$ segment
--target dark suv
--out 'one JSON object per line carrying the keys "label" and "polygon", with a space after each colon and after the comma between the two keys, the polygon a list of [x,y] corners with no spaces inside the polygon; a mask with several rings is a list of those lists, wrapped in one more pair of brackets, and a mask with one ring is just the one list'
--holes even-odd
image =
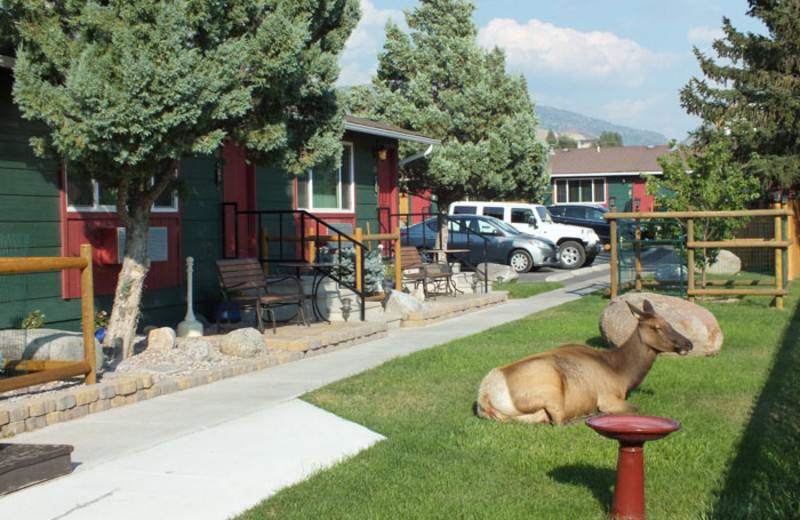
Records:
{"label": "dark suv", "polygon": [[555,222],[588,227],[594,230],[597,234],[602,242],[606,244],[610,242],[610,225],[609,221],[603,218],[603,214],[610,212],[607,208],[595,205],[581,204],[558,204],[556,205],[547,206]]}

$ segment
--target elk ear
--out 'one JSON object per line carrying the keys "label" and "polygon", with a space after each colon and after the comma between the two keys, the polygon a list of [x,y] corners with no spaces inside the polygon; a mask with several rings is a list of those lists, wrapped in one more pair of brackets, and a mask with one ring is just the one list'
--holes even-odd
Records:
{"label": "elk ear", "polygon": [[654,308],[651,303],[647,300],[643,300],[643,311],[649,314],[656,314],[656,312]]}
{"label": "elk ear", "polygon": [[626,303],[632,313],[637,319],[641,319],[641,318],[644,314],[645,313],[641,310],[632,305],[629,301],[624,302]]}

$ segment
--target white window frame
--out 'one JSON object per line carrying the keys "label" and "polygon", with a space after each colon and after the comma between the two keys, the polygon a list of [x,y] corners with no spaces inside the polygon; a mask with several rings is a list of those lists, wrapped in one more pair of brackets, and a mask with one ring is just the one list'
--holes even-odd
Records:
{"label": "white window frame", "polygon": [[[65,165],[65,191],[67,203],[67,211],[74,212],[79,212],[116,213],[117,210],[116,205],[103,204],[99,204],[100,196],[100,183],[93,179],[90,180],[92,192],[92,205],[73,205],[69,203],[69,176]],[[174,213],[179,211],[179,198],[176,190],[174,190],[171,199],[172,203],[171,206],[156,206],[155,203],[151,209],[152,213]],[[176,178],[179,172],[176,170]],[[151,182],[156,181],[153,178]]]}
{"label": "white window frame", "polygon": [[[575,177],[573,178],[554,178],[552,187],[553,191],[553,204],[605,204],[608,183],[606,177]],[[591,182],[592,192],[592,200],[569,200],[570,188],[570,182],[581,182],[586,181]],[[559,190],[558,186],[559,182],[566,182],[565,188],[564,201],[559,201]],[[602,192],[599,197],[595,190],[597,180],[602,181]],[[580,195],[581,191],[579,188],[578,192]]]}
{"label": "white window frame", "polygon": [[[313,171],[307,171],[307,180],[301,181],[299,178],[297,184],[298,195],[297,193],[298,208],[303,210],[330,213],[336,213],[351,214],[355,212],[355,184],[354,161],[354,150],[353,143],[347,142],[342,143],[344,148],[343,153],[349,154],[349,168],[345,172],[341,166],[337,170],[338,176],[337,203],[337,207],[333,208],[329,207],[315,207],[313,200]],[[343,196],[345,192],[342,186],[342,179],[348,180],[347,198],[351,201],[352,207],[348,208],[343,208]],[[308,202],[307,206],[300,205],[300,201],[303,197]],[[304,188],[305,193],[301,197],[300,190]]]}

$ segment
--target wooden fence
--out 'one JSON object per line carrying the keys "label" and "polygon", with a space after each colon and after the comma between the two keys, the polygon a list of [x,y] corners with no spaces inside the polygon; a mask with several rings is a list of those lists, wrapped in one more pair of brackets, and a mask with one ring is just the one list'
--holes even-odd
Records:
{"label": "wooden fence", "polygon": [[[635,221],[638,229],[640,221],[644,219],[677,219],[686,221],[687,231],[686,247],[688,252],[688,265],[687,294],[691,302],[697,296],[711,296],[770,295],[775,297],[776,308],[783,308],[783,297],[788,294],[788,289],[784,282],[784,278],[792,279],[796,274],[791,269],[796,251],[790,253],[790,247],[796,243],[789,237],[794,236],[796,228],[790,217],[794,217],[795,211],[784,209],[766,209],[762,210],[685,212],[649,212],[607,213],[604,217],[610,221],[611,233],[611,297],[616,298],[619,293],[618,267],[619,261],[617,219],[630,219]],[[764,282],[743,281],[741,282],[720,280],[707,282],[713,288],[697,288],[694,269],[695,251],[716,248],[732,249],[739,248],[754,248],[774,251],[774,282],[765,282],[771,287],[760,289],[752,286],[764,285]],[[773,221],[773,237],[722,240],[718,241],[695,241],[694,236],[694,223],[696,219],[717,218],[734,218],[736,217],[771,217]],[[641,289],[641,247],[634,247],[636,288]],[[788,259],[784,264],[784,253]]]}
{"label": "wooden fence", "polygon": [[94,304],[92,262],[92,250],[90,245],[84,243],[79,257],[12,257],[0,258],[0,274],[26,273],[56,271],[67,269],[81,269],[81,300],[84,361],[70,361],[48,360],[44,361],[22,360],[9,360],[4,363],[4,369],[17,370],[24,370],[32,373],[0,380],[0,393],[28,386],[85,375],[85,384],[94,384],[96,380],[96,367],[94,327]]}

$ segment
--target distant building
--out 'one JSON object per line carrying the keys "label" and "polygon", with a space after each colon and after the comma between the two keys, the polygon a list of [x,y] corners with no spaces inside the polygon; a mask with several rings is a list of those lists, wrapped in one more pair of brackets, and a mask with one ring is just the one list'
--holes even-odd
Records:
{"label": "distant building", "polygon": [[645,194],[646,176],[651,175],[661,175],[662,169],[658,162],[659,157],[670,152],[668,144],[660,146],[629,146],[604,148],[597,146],[590,148],[551,151],[547,167],[547,172],[551,180],[551,189],[545,196],[545,203],[588,203],[608,207],[613,203],[621,211],[651,211],[653,207],[653,197]]}

